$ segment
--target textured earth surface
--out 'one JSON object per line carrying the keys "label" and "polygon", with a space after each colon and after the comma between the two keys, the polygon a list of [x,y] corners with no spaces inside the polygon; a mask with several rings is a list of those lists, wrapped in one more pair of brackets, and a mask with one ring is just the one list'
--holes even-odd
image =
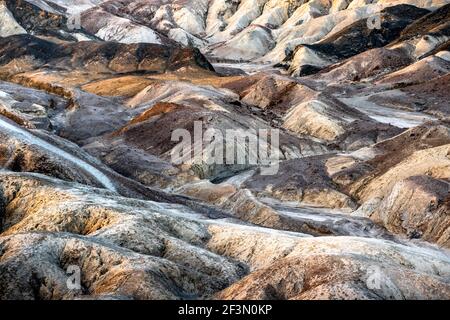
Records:
{"label": "textured earth surface", "polygon": [[[440,0],[332,0],[0,0],[0,299],[450,299],[450,1]],[[172,134],[178,130],[192,136],[202,133],[203,156],[196,155],[197,141],[192,140],[184,155],[195,155],[180,163],[172,161],[180,146]],[[263,144],[278,161],[269,161],[258,152],[253,163],[246,139]],[[78,288],[68,285],[74,266],[80,276]],[[246,161],[225,161],[228,152]],[[215,138],[220,134],[225,142],[224,149]]]}

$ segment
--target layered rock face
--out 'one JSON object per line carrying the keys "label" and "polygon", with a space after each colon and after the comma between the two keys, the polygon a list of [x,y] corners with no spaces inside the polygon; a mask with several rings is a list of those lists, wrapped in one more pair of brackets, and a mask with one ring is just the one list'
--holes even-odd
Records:
{"label": "layered rock face", "polygon": [[79,0],[2,0],[0,8],[0,299],[450,299],[450,3],[443,0],[392,1],[176,0]]}

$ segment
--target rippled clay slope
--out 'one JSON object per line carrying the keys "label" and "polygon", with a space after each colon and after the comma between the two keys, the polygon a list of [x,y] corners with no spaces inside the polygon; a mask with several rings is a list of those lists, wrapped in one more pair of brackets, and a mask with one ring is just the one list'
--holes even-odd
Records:
{"label": "rippled clay slope", "polygon": [[[424,1],[238,0],[185,0],[181,1],[101,0],[66,1],[62,0],[0,0],[0,275],[0,299],[450,299],[450,4],[443,0]],[[210,152],[202,162],[191,159],[180,164],[171,159],[179,143],[171,138],[178,129],[194,136],[200,122],[202,131],[215,130],[225,137],[225,149],[234,148],[234,139],[225,135],[230,128],[260,142],[259,130],[279,130],[279,142],[269,145],[279,156],[276,170],[267,176],[262,160],[255,164],[218,161]],[[81,271],[80,288],[67,287],[67,270],[75,266]],[[209,139],[203,144],[206,149],[214,149],[217,141]],[[242,145],[235,148],[238,156],[249,151]]]}

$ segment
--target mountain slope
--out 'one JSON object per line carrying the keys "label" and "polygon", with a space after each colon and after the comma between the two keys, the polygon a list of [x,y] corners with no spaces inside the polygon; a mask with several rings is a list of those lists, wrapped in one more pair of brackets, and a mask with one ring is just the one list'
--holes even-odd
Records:
{"label": "mountain slope", "polygon": [[[450,299],[450,97],[449,0],[364,1],[298,0],[4,0],[0,2],[0,299]],[[79,288],[67,287],[67,270],[80,270]]]}

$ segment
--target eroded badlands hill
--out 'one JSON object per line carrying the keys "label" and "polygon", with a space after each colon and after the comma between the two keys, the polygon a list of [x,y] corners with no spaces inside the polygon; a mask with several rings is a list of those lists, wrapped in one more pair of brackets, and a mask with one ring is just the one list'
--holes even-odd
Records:
{"label": "eroded badlands hill", "polygon": [[[155,1],[125,0],[28,0],[0,1],[0,283],[0,299],[450,299],[450,5],[448,1],[209,0]],[[245,143],[236,147],[226,133],[230,128],[264,144],[278,156],[277,169],[267,176],[265,159],[258,155],[256,163],[219,162],[211,152],[201,161],[194,157],[180,164],[171,159],[178,146],[171,134],[180,128],[193,136],[200,121],[202,133],[212,128],[225,137],[225,149],[242,156],[249,151]],[[67,287],[67,269],[73,266],[81,268],[81,287],[78,291]],[[279,143],[256,134],[260,130],[279,130]],[[204,149],[215,150],[219,142],[205,138]]]}

